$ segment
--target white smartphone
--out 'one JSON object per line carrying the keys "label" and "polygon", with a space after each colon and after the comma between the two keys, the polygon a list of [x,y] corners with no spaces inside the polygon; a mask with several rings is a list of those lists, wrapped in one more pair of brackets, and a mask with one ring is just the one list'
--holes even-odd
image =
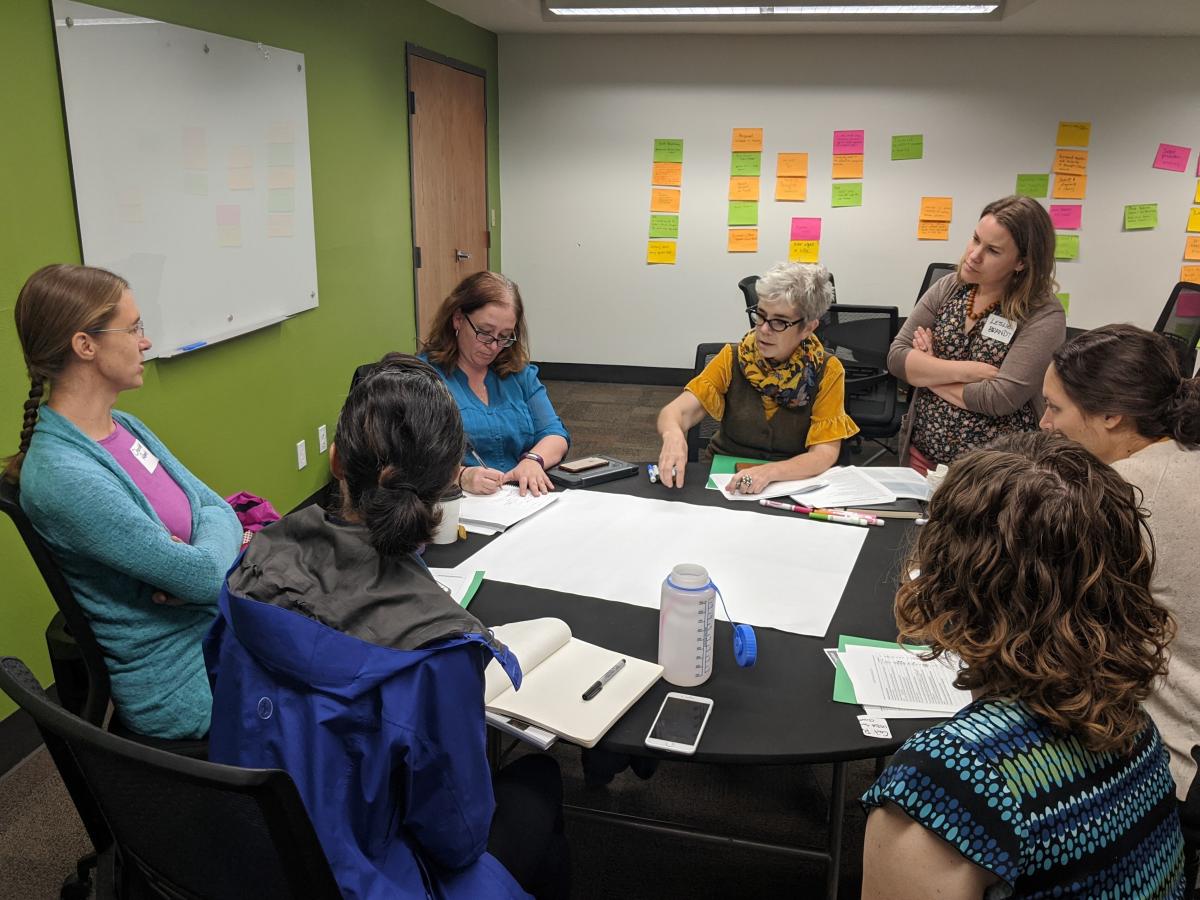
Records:
{"label": "white smartphone", "polygon": [[713,701],[709,698],[670,691],[665,698],[644,743],[651,748],[687,755],[694,754],[701,738],[713,706]]}

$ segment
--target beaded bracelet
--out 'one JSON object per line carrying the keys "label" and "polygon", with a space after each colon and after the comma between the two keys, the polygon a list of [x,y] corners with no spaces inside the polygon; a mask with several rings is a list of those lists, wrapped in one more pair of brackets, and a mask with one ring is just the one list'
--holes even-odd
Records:
{"label": "beaded bracelet", "polygon": [[544,458],[537,454],[532,452],[527,452],[522,454],[522,459],[529,459],[537,462],[544,471],[546,467]]}

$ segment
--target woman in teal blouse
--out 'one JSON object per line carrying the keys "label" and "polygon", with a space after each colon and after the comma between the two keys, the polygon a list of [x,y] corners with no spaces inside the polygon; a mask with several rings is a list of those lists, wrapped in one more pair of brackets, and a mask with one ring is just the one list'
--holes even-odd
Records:
{"label": "woman in teal blouse", "polygon": [[499,273],[484,271],[466,277],[444,301],[433,322],[422,353],[446,382],[460,410],[470,445],[457,481],[469,493],[492,494],[504,483],[515,482],[523,495],[528,490],[538,495],[554,489],[545,471],[565,458],[570,438],[537,375],[537,367],[530,364],[523,304],[517,285]]}

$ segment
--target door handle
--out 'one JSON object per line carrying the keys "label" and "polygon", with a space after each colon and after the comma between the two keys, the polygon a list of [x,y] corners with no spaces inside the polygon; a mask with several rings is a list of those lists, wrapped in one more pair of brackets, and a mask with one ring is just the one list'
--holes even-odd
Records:
{"label": "door handle", "polygon": [[457,249],[455,251],[455,257],[456,261],[462,261],[470,259],[471,253],[461,250]]}

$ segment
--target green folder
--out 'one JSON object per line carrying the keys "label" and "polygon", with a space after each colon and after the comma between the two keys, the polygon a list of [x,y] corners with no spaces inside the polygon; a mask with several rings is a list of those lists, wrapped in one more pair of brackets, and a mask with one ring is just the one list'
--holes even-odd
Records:
{"label": "green folder", "polygon": [[[839,659],[836,664],[833,694],[833,701],[851,704],[858,704],[852,681]],[[895,648],[899,646],[896,640],[879,640],[843,635],[839,635],[838,642],[838,653],[844,652],[849,644],[883,648]],[[907,649],[919,652],[926,651],[928,647],[921,645],[905,645]]]}
{"label": "green folder", "polygon": [[479,588],[485,576],[485,570],[476,570],[470,583],[460,603],[465,610],[469,605]]}
{"label": "green folder", "polygon": [[708,480],[705,489],[718,490],[719,488],[710,476],[718,474],[733,474],[736,469],[736,465],[740,463],[748,463],[756,465],[764,464],[768,461],[756,459],[727,456],[716,454],[713,458]]}

